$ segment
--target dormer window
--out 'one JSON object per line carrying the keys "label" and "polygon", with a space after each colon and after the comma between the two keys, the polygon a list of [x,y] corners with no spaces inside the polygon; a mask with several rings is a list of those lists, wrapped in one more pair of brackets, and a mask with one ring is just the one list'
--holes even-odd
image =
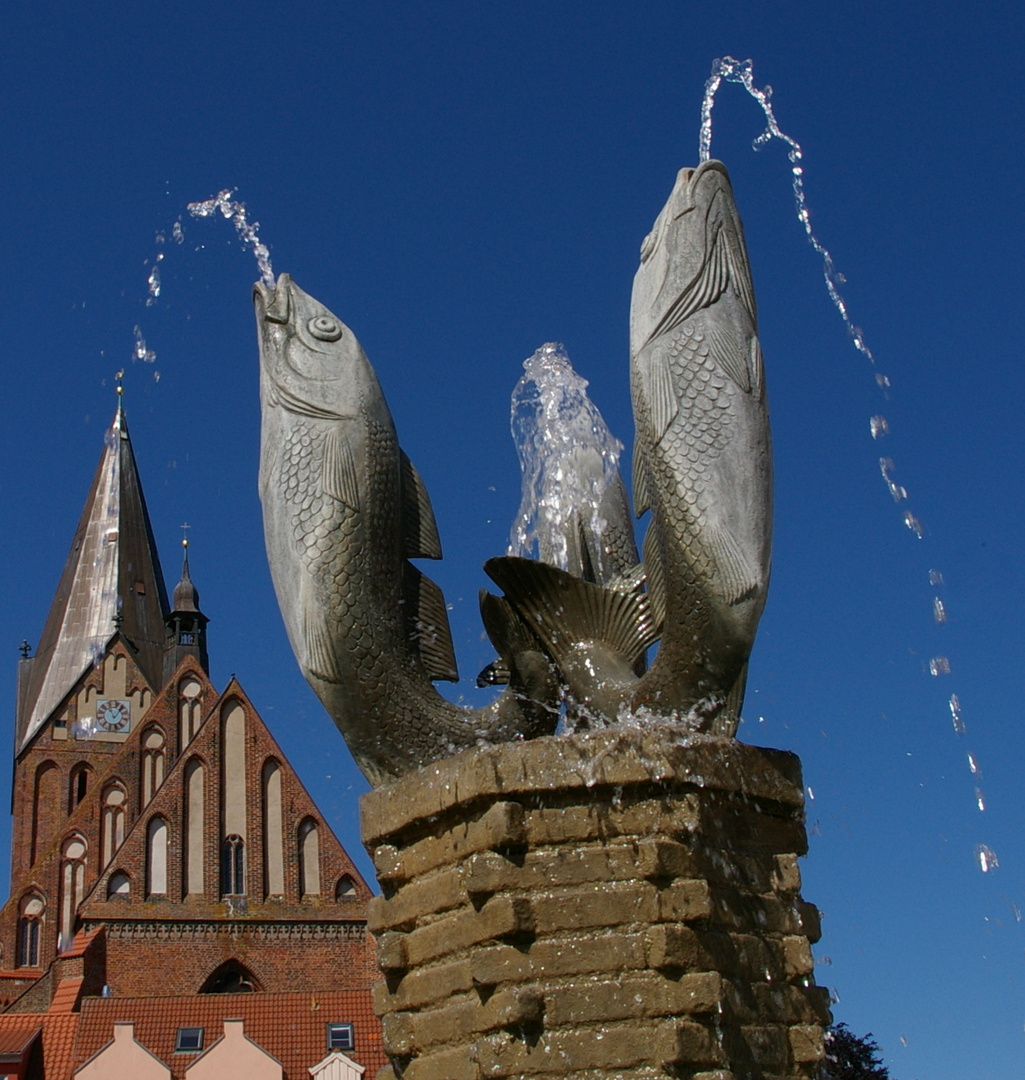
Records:
{"label": "dormer window", "polygon": [[175,1052],[182,1053],[195,1053],[201,1051],[203,1047],[204,1028],[200,1027],[182,1027],[177,1030],[175,1046]]}

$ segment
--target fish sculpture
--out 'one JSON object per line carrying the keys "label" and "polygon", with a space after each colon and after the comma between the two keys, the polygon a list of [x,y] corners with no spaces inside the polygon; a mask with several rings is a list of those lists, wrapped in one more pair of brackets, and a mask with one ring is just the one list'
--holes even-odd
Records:
{"label": "fish sculpture", "polygon": [[445,603],[440,589],[408,560],[442,557],[432,506],[419,474],[399,446],[392,418],[374,371],[352,330],[283,273],[273,288],[257,282],[254,293],[260,353],[262,407],[260,485],[266,547],[276,593],[291,644],[301,670],[342,733],[359,767],[374,786],[472,745],[550,733],[558,721],[560,687],[549,659],[505,599],[481,594],[484,624],[509,673],[509,685],[493,703],[479,710],[462,709],[437,693],[432,679],[458,679]]}
{"label": "fish sculpture", "polygon": [[[642,552],[647,591],[602,588],[536,562],[508,557],[490,560],[485,569],[548,648],[580,709],[606,724],[628,717],[681,721],[699,730],[732,737],[739,721],[749,656],[768,587],[771,549],[772,475],[769,420],[752,282],[742,229],[725,166],[714,160],[680,172],[668,200],[643,244],[631,302],[631,386],[635,424],[633,488],[636,515],[652,512]],[[641,677],[631,667],[657,637],[659,652]]]}

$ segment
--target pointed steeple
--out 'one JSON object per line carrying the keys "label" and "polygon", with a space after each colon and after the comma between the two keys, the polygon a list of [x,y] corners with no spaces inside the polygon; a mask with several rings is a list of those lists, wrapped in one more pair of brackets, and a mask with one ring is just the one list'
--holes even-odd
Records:
{"label": "pointed steeple", "polygon": [[118,631],[133,649],[138,666],[154,690],[160,689],[168,607],[164,581],[119,395],[118,409],[105,437],[105,445],[35,656],[22,662],[27,668],[19,697],[16,748],[19,753],[49,717],[85,670],[100,658],[113,635]]}
{"label": "pointed steeple", "polygon": [[[167,639],[163,667],[163,683],[167,680],[186,656],[196,656],[205,673],[209,674],[209,667],[206,643],[206,627],[209,620],[199,609],[199,593],[190,577],[188,553],[189,542],[186,535],[182,540],[183,554],[183,564],[181,578],[173,593],[172,611],[167,618]],[[190,526],[184,525],[182,530],[187,530]]]}

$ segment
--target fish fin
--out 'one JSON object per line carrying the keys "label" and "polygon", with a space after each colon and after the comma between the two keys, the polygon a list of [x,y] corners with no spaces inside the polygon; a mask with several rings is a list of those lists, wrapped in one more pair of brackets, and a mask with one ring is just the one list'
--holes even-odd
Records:
{"label": "fish fin", "polygon": [[632,481],[635,517],[639,518],[651,508],[651,501],[648,491],[647,474],[640,442],[636,441],[634,447],[632,461]]}
{"label": "fish fin", "polygon": [[636,592],[627,593],[610,590],[578,578],[552,566],[523,558],[506,556],[490,559],[484,569],[502,589],[521,617],[539,637],[557,662],[574,651],[578,643],[584,641],[601,642],[633,664],[658,637],[653,635],[648,601],[645,594]]}
{"label": "fish fin", "polygon": [[645,568],[643,563],[638,563],[636,566],[612,578],[607,582],[605,587],[612,591],[623,592],[641,591],[645,582]]}
{"label": "fish fin", "polygon": [[404,554],[406,558],[442,559],[441,545],[435,518],[427,490],[417,470],[406,454],[400,450],[401,472],[401,507]]}
{"label": "fish fin", "polygon": [[666,612],[665,587],[661,553],[658,549],[654,527],[648,527],[643,544],[643,564],[647,586],[647,594],[653,623],[660,634],[665,621]]}
{"label": "fish fin", "polygon": [[662,348],[656,348],[650,358],[650,373],[648,381],[648,402],[653,441],[657,445],[662,439],[679,410],[679,402],[675,393],[673,376],[670,367],[668,352]]}
{"label": "fish fin", "polygon": [[721,228],[718,239],[722,245],[728,266],[728,278],[751,320],[753,326],[757,326],[757,316],[755,296],[749,263],[743,239],[743,228],[734,205],[727,215],[727,223]]}
{"label": "fish fin", "polygon": [[323,456],[323,465],[322,480],[324,492],[353,510],[358,510],[360,506],[359,489],[356,466],[350,443],[336,425],[326,435]]}
{"label": "fish fin", "polygon": [[750,365],[752,389],[756,398],[760,400],[764,394],[764,362],[759,340],[756,334],[752,338],[750,346]]}
{"label": "fish fin", "polygon": [[316,607],[311,604],[304,604],[303,624],[302,629],[305,648],[305,667],[311,674],[324,681],[337,684],[344,680],[339,668],[331,637],[325,620]]}
{"label": "fish fin", "polygon": [[517,655],[529,651],[540,651],[541,645],[522,620],[516,610],[507,599],[493,595],[484,588],[479,593],[480,612],[485,629],[500,658],[487,668],[492,677],[490,684],[508,683]]}
{"label": "fish fin", "polygon": [[719,573],[719,591],[724,600],[731,605],[739,603],[758,589],[758,577],[730,529],[721,526],[709,525],[705,531]]}
{"label": "fish fin", "polygon": [[711,734],[734,739],[741,720],[741,711],[744,699],[749,664],[745,663],[731,689],[721,710],[714,720],[710,730]]}
{"label": "fish fin", "polygon": [[730,329],[717,322],[713,322],[710,333],[713,358],[732,381],[745,392],[750,392],[752,387],[748,361]]}
{"label": "fish fin", "polygon": [[408,638],[417,649],[428,677],[433,680],[458,681],[458,674],[445,601],[440,587],[410,563],[405,563],[403,588]]}

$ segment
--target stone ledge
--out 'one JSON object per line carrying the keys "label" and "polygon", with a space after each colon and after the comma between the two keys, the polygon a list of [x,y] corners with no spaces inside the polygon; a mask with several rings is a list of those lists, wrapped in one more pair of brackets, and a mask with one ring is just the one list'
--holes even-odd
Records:
{"label": "stone ledge", "polygon": [[673,725],[660,725],[651,729],[613,728],[567,736],[541,738],[525,742],[473,748],[445,760],[421,768],[363,796],[361,803],[363,838],[368,847],[375,848],[446,815],[451,809],[484,799],[509,798],[551,790],[596,789],[655,783],[682,784],[734,793],[743,792],[748,798],[768,800],[799,811],[804,807],[800,764],[796,755],[691,732]]}

